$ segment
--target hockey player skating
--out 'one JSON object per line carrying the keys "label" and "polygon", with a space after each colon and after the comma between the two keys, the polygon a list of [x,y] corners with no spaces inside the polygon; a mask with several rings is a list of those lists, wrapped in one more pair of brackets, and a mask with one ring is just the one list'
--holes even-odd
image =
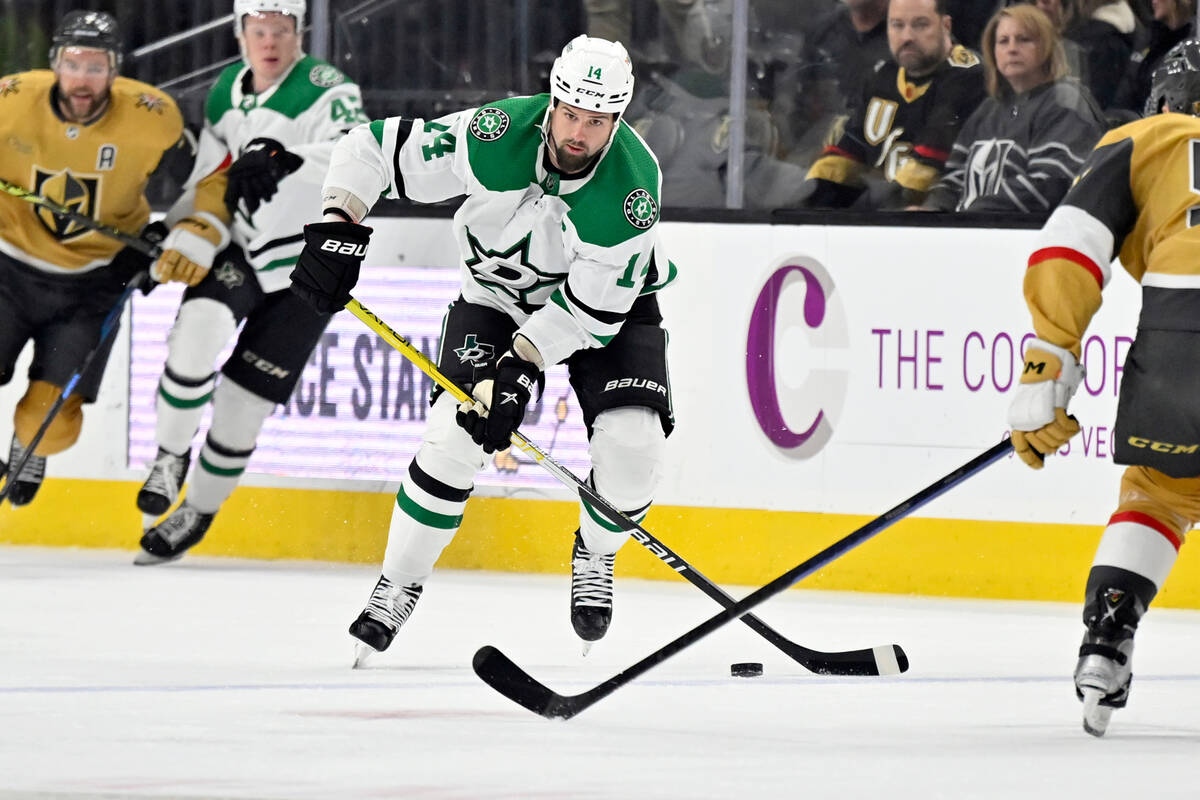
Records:
{"label": "hockey player skating", "polygon": [[[209,93],[196,163],[188,182],[189,190],[167,216],[173,226],[154,269],[156,278],[189,284],[168,340],[168,355],[156,397],[158,453],[136,501],[147,522],[136,563],[152,564],[177,558],[202,539],[220,507],[236,486],[249,461],[265,418],[290,395],[312,350],[327,325],[330,314],[316,311],[288,291],[290,272],[302,248],[301,223],[320,214],[320,191],[335,139],[365,120],[358,87],[332,66],[304,54],[300,48],[306,0],[234,0],[235,30],[245,60],[224,70]],[[211,424],[183,503],[157,525],[149,526],[175,504],[191,460],[191,443],[209,400],[213,405]],[[244,319],[244,327],[219,379],[214,370],[216,358]]]}
{"label": "hockey player skating", "polygon": [[1134,635],[1139,622],[1169,574],[1188,530],[1200,519],[1200,415],[1194,400],[1200,388],[1200,260],[1200,228],[1194,227],[1199,186],[1194,170],[1200,155],[1200,42],[1186,40],[1171,51],[1155,74],[1146,118],[1107,132],[1084,165],[1079,179],[1044,226],[1023,283],[1037,338],[1026,346],[1024,371],[1009,412],[1015,450],[1035,470],[1080,429],[1065,407],[1084,375],[1078,364],[1082,339],[1110,277],[1114,256],[1142,286],[1142,308],[1136,337],[1125,362],[1115,426],[1115,462],[1126,464],[1116,509],[1104,531],[1087,580],[1083,620],[1086,627],[1073,680],[1084,705],[1083,726],[1092,735],[1103,736],[1113,710],[1125,706],[1130,689]]}
{"label": "hockey player skating", "polygon": [[[589,435],[593,486],[636,521],[646,516],[660,474],[666,437],[673,425],[666,361],[666,340],[655,293],[673,278],[674,269],[659,248],[656,228],[661,180],[654,155],[621,117],[630,100],[634,82],[629,58],[621,44],[581,35],[568,44],[552,66],[550,94],[506,99],[432,120],[391,118],[360,127],[338,144],[324,188],[324,222],[305,227],[305,248],[293,276],[293,290],[322,311],[334,311],[348,302],[372,229],[359,224],[379,196],[430,202],[467,195],[452,225],[461,260],[462,294],[446,314],[438,368],[454,382],[472,387],[476,403],[459,408],[449,394],[436,393],[423,441],[401,484],[380,576],[367,606],[350,627],[361,657],[387,648],[415,605],[439,555],[453,537],[486,454],[505,450],[547,368],[565,360]],[[612,615],[612,578],[615,553],[628,537],[583,504],[573,545],[570,615],[575,632],[587,643],[605,636]]]}
{"label": "hockey player skating", "polygon": [[[148,222],[150,207],[143,193],[149,179],[160,165],[191,154],[182,137],[183,120],[172,98],[149,85],[120,76],[121,41],[116,21],[106,13],[78,11],[66,14],[51,37],[50,70],[37,70],[0,77],[0,178],[108,226],[136,236]],[[28,388],[17,405],[8,457],[13,471],[68,381],[99,342],[103,321],[133,275],[147,268],[151,259],[101,233],[6,194],[0,196],[0,386],[12,379],[17,358],[28,340],[35,343]],[[19,507],[32,501],[43,481],[47,456],[64,451],[77,441],[83,424],[83,404],[95,401],[111,347],[110,337],[52,421],[39,445],[18,474],[8,474],[10,503]]]}

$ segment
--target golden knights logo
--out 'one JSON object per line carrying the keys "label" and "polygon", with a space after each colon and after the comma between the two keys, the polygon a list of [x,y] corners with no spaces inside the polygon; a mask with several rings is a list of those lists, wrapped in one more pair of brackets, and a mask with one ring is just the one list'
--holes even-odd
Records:
{"label": "golden knights logo", "polygon": [[143,108],[148,111],[155,112],[161,115],[166,107],[166,101],[161,97],[147,93],[142,93],[139,97],[136,103],[136,108]]}
{"label": "golden knights logo", "polygon": [[16,94],[19,90],[20,78],[13,76],[0,81],[0,97],[6,97],[10,94]]}
{"label": "golden knights logo", "polygon": [[[78,214],[94,220],[98,219],[98,204],[100,184],[100,177],[75,175],[68,170],[57,172],[48,172],[36,166],[32,191]],[[52,236],[61,241],[67,241],[89,232],[89,228],[40,206],[34,206],[34,212],[42,224]]]}

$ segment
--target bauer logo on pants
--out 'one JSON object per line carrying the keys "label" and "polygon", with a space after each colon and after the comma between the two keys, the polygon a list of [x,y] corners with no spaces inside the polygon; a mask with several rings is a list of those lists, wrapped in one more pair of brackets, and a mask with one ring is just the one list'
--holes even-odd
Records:
{"label": "bauer logo on pants", "polygon": [[849,340],[846,319],[831,278],[821,263],[805,255],[783,258],[770,272],[752,310],[746,348],[746,374],[750,403],[760,428],[774,446],[790,457],[806,459],[816,455],[830,439],[847,392],[848,370],[828,367],[848,362]]}

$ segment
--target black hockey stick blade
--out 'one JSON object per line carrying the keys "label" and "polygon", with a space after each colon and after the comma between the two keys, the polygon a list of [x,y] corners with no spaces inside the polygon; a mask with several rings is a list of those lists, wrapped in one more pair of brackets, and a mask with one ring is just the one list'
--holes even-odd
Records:
{"label": "black hockey stick blade", "polygon": [[[788,653],[797,661],[816,674],[823,675],[850,676],[886,676],[904,673],[909,669],[909,661],[905,652],[899,644],[891,644],[851,651],[835,652],[825,652],[811,651],[805,654]],[[789,649],[781,647],[786,653]]]}
{"label": "black hockey stick blade", "polygon": [[830,563],[1012,451],[1011,441],[1006,439],[850,534],[755,591],[746,597],[690,630],[599,685],[577,695],[561,695],[544,686],[496,648],[490,645],[479,648],[473,660],[473,669],[484,682],[511,700],[543,717],[569,719],[715,630],[745,615],[752,609]]}

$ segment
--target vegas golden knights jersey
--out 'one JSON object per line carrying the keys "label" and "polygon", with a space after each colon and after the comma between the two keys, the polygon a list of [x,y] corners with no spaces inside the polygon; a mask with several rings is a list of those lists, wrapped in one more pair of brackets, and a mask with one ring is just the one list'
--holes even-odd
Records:
{"label": "vegas golden knights jersey", "polygon": [[[183,130],[182,118],[174,101],[166,94],[146,84],[118,76],[112,85],[109,109],[95,122],[84,125],[68,122],[60,116],[54,97],[55,75],[49,70],[37,70],[0,78],[0,178],[66,206],[101,223],[136,235],[148,220],[150,209],[143,190],[165,152],[179,141]],[[21,199],[0,192],[0,250],[27,265],[50,272],[82,272],[106,265],[122,246],[112,238],[90,230]]]}
{"label": "vegas golden knights jersey", "polygon": [[1159,329],[1200,331],[1200,323],[1182,291],[1200,289],[1200,165],[1200,118],[1177,113],[1165,113],[1136,121],[1105,133],[1086,161],[1077,180],[1041,230],[1025,274],[1024,289],[1038,337],[1080,355],[1080,342],[1091,318],[1100,307],[1102,289],[1110,282],[1112,258],[1119,256],[1122,267],[1143,286],[1142,320]]}
{"label": "vegas golden knights jersey", "polygon": [[944,62],[924,79],[913,80],[893,61],[880,62],[868,82],[866,90],[837,141],[826,148],[810,169],[807,178],[818,181],[817,195],[812,204],[823,206],[843,206],[851,204],[863,190],[863,174],[874,168],[911,201],[918,200],[938,179],[961,127],[986,96],[982,66],[976,53],[956,45]]}

